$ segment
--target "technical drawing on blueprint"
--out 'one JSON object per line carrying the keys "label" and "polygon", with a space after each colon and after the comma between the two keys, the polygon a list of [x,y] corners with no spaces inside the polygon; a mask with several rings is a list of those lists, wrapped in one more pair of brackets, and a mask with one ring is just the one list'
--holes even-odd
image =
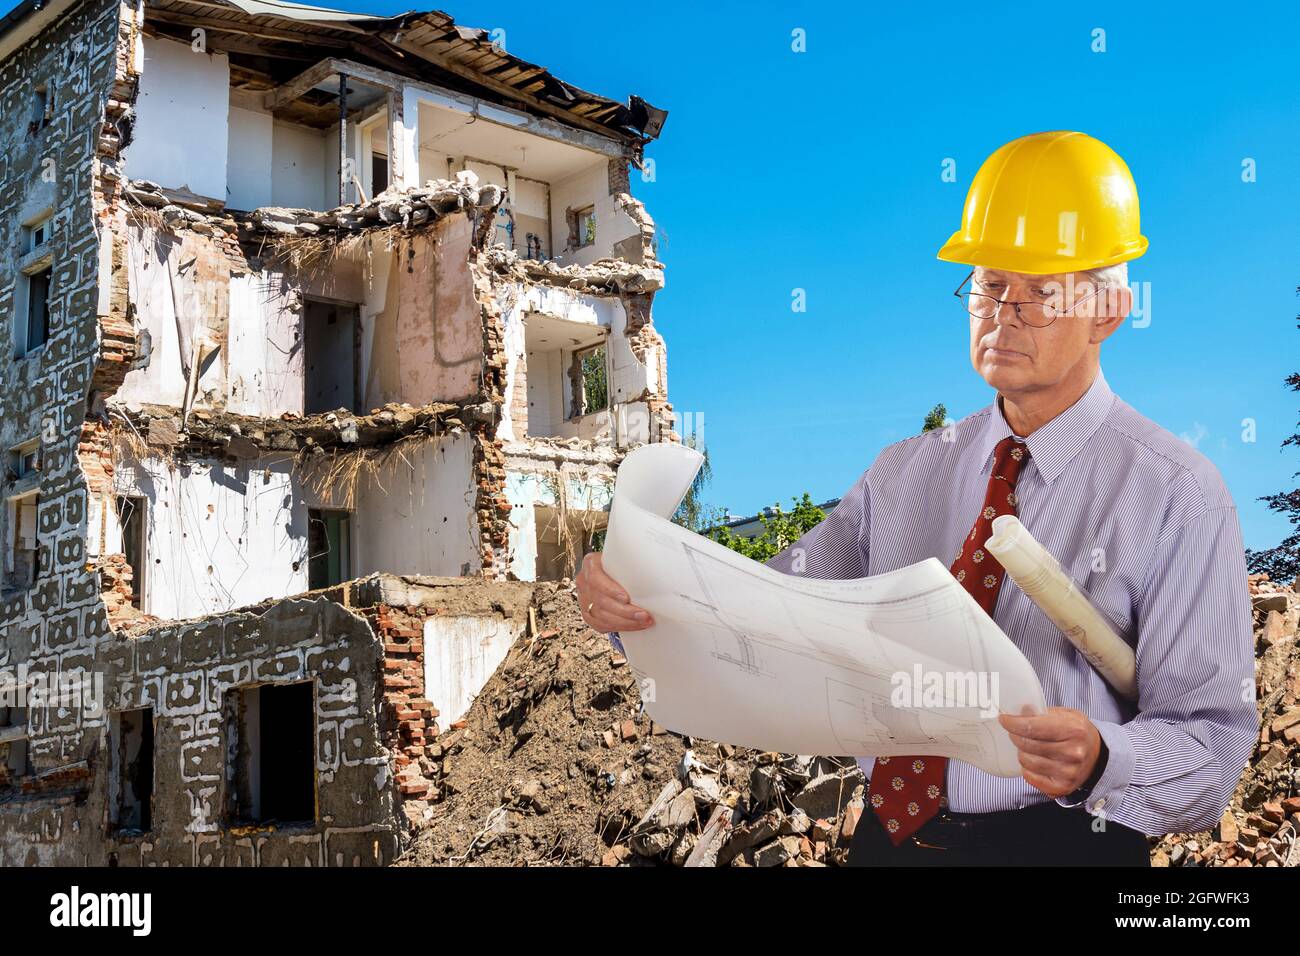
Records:
{"label": "technical drawing on blueprint", "polygon": [[[651,444],[632,451],[619,468],[603,557],[604,567],[655,620],[654,628],[620,635],[628,662],[640,682],[646,710],[655,721],[675,732],[768,751],[862,757],[928,753],[961,759],[998,776],[1020,776],[1016,746],[996,719],[997,712],[1041,713],[1046,709],[1041,685],[1028,660],[936,558],[883,574],[844,582],[782,574],[668,521],[703,460],[695,450],[676,444]],[[942,675],[949,692],[941,696],[897,696],[900,675]]]}

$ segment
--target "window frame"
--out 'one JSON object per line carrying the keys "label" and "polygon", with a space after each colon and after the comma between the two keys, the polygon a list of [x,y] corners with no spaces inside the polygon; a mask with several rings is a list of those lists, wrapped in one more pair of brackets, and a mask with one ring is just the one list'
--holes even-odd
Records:
{"label": "window frame", "polygon": [[[52,244],[54,219],[52,211],[48,209],[21,224],[21,249],[17,272],[21,276],[14,305],[14,359],[21,359],[37,352],[48,343],[50,336],[51,303],[54,290],[54,268]],[[33,293],[37,280],[43,280],[43,312],[40,341],[33,344]]]}

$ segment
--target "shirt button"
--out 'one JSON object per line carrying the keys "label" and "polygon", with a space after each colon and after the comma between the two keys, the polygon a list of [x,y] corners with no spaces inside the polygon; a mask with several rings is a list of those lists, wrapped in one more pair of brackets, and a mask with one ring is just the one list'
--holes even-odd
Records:
{"label": "shirt button", "polygon": [[1095,801],[1092,808],[1095,810],[1100,810],[1103,806],[1105,802],[1105,798],[1102,798]]}

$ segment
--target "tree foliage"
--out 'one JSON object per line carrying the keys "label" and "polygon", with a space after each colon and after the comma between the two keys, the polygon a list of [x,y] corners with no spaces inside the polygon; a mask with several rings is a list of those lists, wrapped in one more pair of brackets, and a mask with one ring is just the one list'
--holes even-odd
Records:
{"label": "tree foliage", "polygon": [[[1287,516],[1295,530],[1281,541],[1277,546],[1263,551],[1254,551],[1247,549],[1246,555],[1248,570],[1254,573],[1268,573],[1270,580],[1288,582],[1300,574],[1300,488],[1259,498],[1272,510]],[[1292,391],[1300,391],[1300,371],[1288,376],[1284,382]],[[1300,447],[1300,432],[1296,432],[1282,442],[1282,447],[1293,446]],[[1299,471],[1292,478],[1300,478]],[[1296,321],[1300,328],[1300,316]]]}
{"label": "tree foliage", "polygon": [[699,452],[703,457],[703,461],[691,485],[671,520],[687,529],[701,533],[717,522],[721,513],[718,509],[709,507],[703,504],[702,497],[705,486],[711,481],[713,475],[709,452],[698,432],[693,432],[683,438],[683,444]]}
{"label": "tree foliage", "polygon": [[947,414],[946,407],[942,402],[935,405],[932,409],[925,417],[923,424],[922,433],[936,429],[944,427],[947,419]]}
{"label": "tree foliage", "polygon": [[783,511],[779,504],[775,505],[771,515],[761,515],[759,519],[763,527],[763,532],[753,538],[741,537],[725,527],[714,527],[707,532],[707,537],[741,554],[761,562],[765,561],[779,553],[826,518],[826,513],[812,501],[811,497],[806,491],[801,498],[792,498],[792,509],[788,512]]}

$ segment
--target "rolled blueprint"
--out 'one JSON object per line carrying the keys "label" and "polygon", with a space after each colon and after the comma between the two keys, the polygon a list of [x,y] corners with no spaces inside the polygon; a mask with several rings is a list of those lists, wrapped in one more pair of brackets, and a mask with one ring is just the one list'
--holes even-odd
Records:
{"label": "rolled blueprint", "polygon": [[1082,590],[1014,515],[1003,515],[993,519],[993,535],[985,541],[985,548],[998,560],[1021,589],[1079,650],[1110,685],[1130,700],[1137,700],[1135,651],[1111,627]]}

